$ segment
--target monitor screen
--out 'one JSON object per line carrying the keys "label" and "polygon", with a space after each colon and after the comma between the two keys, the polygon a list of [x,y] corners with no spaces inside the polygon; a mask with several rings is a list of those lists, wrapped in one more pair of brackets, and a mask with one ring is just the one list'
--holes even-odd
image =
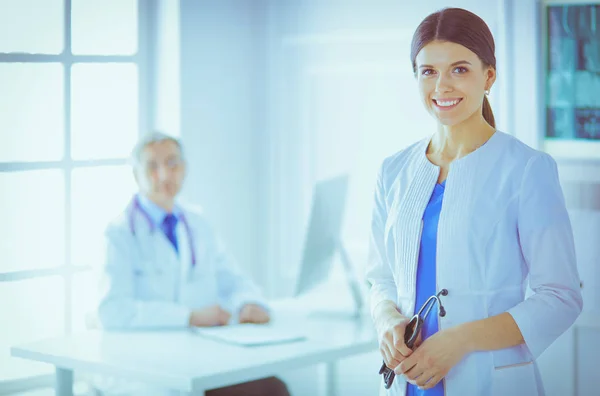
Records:
{"label": "monitor screen", "polygon": [[333,264],[333,260],[339,245],[341,236],[341,229],[344,215],[348,185],[348,176],[344,175],[317,182],[314,190],[309,222],[306,233],[295,296],[305,293],[323,283],[328,279]]}

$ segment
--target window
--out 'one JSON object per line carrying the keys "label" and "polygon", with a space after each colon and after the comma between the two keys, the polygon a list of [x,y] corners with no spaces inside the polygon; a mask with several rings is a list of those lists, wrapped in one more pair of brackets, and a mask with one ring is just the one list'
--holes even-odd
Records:
{"label": "window", "polygon": [[103,249],[102,233],[108,221],[122,210],[135,190],[134,181],[127,163],[127,157],[139,133],[148,127],[146,62],[147,57],[146,2],[135,0],[0,0],[0,115],[0,192],[0,315],[3,324],[0,328],[0,393],[5,393],[7,384],[26,384],[34,377],[52,373],[53,367],[10,357],[10,346],[68,333],[85,328],[85,317],[91,308],[96,288],[89,270],[101,260]]}

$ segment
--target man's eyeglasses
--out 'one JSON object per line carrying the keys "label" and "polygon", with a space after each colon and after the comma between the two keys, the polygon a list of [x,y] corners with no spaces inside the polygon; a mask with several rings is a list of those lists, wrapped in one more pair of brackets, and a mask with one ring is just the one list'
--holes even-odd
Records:
{"label": "man's eyeglasses", "polygon": [[[443,289],[435,295],[428,298],[428,299],[419,310],[411,319],[405,328],[404,341],[406,346],[412,350],[425,320],[428,316],[435,303],[437,302],[439,307],[439,316],[444,317],[446,312],[441,302],[440,296],[448,296],[448,289]],[[379,371],[379,374],[383,375],[385,389],[389,389],[391,386],[395,377],[395,371],[387,367],[384,361]],[[422,313],[426,308],[426,311],[422,317]]]}

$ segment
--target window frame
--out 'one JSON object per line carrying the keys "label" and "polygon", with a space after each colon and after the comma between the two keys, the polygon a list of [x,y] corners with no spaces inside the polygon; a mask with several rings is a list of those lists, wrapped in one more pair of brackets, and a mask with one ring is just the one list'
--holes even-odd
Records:
{"label": "window frame", "polygon": [[[34,279],[51,276],[60,276],[64,281],[64,323],[65,335],[72,334],[73,322],[72,303],[73,275],[90,270],[90,266],[74,265],[72,261],[71,247],[72,235],[71,222],[72,200],[72,171],[84,167],[103,167],[128,164],[128,158],[106,158],[90,160],[73,160],[71,150],[72,135],[71,130],[71,76],[73,63],[131,63],[137,65],[138,75],[138,127],[137,136],[148,130],[152,124],[154,84],[154,49],[151,45],[154,38],[157,8],[158,4],[153,0],[137,0],[138,35],[138,51],[130,55],[74,55],[71,49],[72,25],[71,20],[72,0],[63,0],[64,22],[64,47],[62,52],[58,54],[0,53],[0,63],[58,63],[63,65],[64,111],[64,151],[62,160],[50,161],[0,162],[0,173],[52,169],[62,171],[64,178],[65,241],[64,252],[65,260],[64,265],[51,268],[10,271],[0,271],[0,287],[6,282],[10,282]],[[52,384],[53,374],[28,376],[15,379],[0,379],[0,393],[15,392]]]}

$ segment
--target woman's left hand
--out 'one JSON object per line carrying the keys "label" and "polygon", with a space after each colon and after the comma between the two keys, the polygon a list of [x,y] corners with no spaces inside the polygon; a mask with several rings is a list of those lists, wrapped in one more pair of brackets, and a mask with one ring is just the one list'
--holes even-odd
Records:
{"label": "woman's left hand", "polygon": [[441,331],[433,335],[427,339],[406,359],[397,367],[395,371],[397,375],[404,374],[410,383],[418,386],[423,389],[429,389],[433,387],[446,376],[450,369],[460,362],[465,355],[470,352],[468,340],[462,332],[457,328],[451,328]]}

